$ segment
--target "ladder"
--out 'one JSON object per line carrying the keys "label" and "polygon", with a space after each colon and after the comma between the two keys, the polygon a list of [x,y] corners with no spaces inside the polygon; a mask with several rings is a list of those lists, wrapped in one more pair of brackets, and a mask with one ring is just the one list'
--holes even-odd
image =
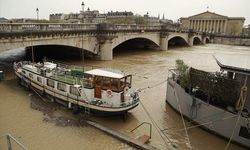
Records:
{"label": "ladder", "polygon": [[133,132],[134,131],[143,125],[144,124],[150,125],[149,126],[149,130],[150,128],[149,133],[150,131],[149,135],[144,134],[140,136],[133,139],[134,142],[139,143],[143,145],[143,144],[148,143],[151,138],[152,132],[152,124],[151,124],[147,122],[144,122],[142,123],[134,128],[134,129],[129,132]]}

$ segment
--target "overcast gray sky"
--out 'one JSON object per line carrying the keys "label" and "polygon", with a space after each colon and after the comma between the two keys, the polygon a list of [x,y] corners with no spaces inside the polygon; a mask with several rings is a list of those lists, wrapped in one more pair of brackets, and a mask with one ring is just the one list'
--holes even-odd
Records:
{"label": "overcast gray sky", "polygon": [[[190,16],[206,11],[208,5],[209,9],[208,10],[219,14],[231,17],[245,17],[246,19],[245,24],[250,24],[250,0],[84,0],[86,10],[88,7],[92,10],[98,10],[102,13],[110,11],[131,11],[136,14],[140,14],[142,15],[148,12],[150,16],[158,16],[159,13],[161,17],[164,13],[166,18],[171,19],[175,21],[181,17],[186,17]],[[36,8],[39,8],[39,17],[48,19],[50,13],[75,13],[81,11],[81,6],[82,0],[0,0],[0,17],[13,18],[36,18]]]}

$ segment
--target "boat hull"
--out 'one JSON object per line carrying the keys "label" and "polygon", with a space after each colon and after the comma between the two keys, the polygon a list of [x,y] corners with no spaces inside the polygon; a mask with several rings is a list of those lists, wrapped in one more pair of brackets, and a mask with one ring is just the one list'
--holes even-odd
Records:
{"label": "boat hull", "polygon": [[231,137],[234,128],[236,129],[232,138],[232,141],[246,147],[250,148],[250,122],[249,118],[244,117],[240,116],[239,121],[236,127],[235,126],[238,116],[238,115],[217,107],[213,106],[208,103],[197,98],[193,97],[187,93],[185,91],[182,87],[171,79],[168,79],[167,85],[166,102],[175,110],[180,113],[179,106],[180,104],[181,111],[184,116],[188,119],[193,121],[195,123],[200,125],[200,127],[204,128],[218,135],[227,139]]}
{"label": "boat hull", "polygon": [[39,85],[39,83],[33,81],[28,78],[23,76],[20,74],[16,72],[16,75],[19,79],[19,83],[23,86],[27,88],[29,88],[36,91],[40,94],[46,95],[50,99],[59,103],[69,108],[70,109],[76,109],[80,111],[83,111],[87,113],[92,113],[103,116],[118,115],[125,114],[130,110],[138,106],[139,105],[139,101],[137,101],[137,102],[125,107],[115,107],[117,108],[111,107],[103,107],[96,105],[89,104],[83,101],[77,100],[53,91],[50,89],[49,89],[42,85]]}

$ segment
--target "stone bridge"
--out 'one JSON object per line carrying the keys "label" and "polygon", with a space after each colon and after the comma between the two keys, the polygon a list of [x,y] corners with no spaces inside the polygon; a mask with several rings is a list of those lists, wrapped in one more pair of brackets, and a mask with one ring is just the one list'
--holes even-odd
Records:
{"label": "stone bridge", "polygon": [[143,39],[148,40],[154,43],[159,46],[161,50],[167,50],[169,42],[173,39],[183,40],[187,45],[192,46],[197,43],[205,44],[207,40],[210,40],[209,37],[204,34],[195,32],[191,32],[179,29],[171,25],[165,26],[149,26],[127,25],[98,24],[55,24],[39,23],[22,24],[12,23],[8,24],[0,24],[0,52],[6,51],[12,49],[23,47],[37,46],[42,45],[59,45],[75,47],[91,52],[95,54],[99,55],[101,60],[113,60],[113,49],[117,46],[129,40],[138,39]]}

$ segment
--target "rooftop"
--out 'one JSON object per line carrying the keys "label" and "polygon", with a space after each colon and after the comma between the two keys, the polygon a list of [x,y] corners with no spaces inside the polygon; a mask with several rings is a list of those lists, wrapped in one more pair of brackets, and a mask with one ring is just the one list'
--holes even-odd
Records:
{"label": "rooftop", "polygon": [[87,71],[84,73],[98,76],[101,76],[113,78],[119,78],[119,79],[124,77],[128,75],[124,73],[123,72],[111,70],[105,69],[92,69],[94,70]]}
{"label": "rooftop", "polygon": [[250,75],[250,55],[241,55],[219,54],[215,54],[214,57],[218,65],[224,70],[238,72],[238,73]]}

